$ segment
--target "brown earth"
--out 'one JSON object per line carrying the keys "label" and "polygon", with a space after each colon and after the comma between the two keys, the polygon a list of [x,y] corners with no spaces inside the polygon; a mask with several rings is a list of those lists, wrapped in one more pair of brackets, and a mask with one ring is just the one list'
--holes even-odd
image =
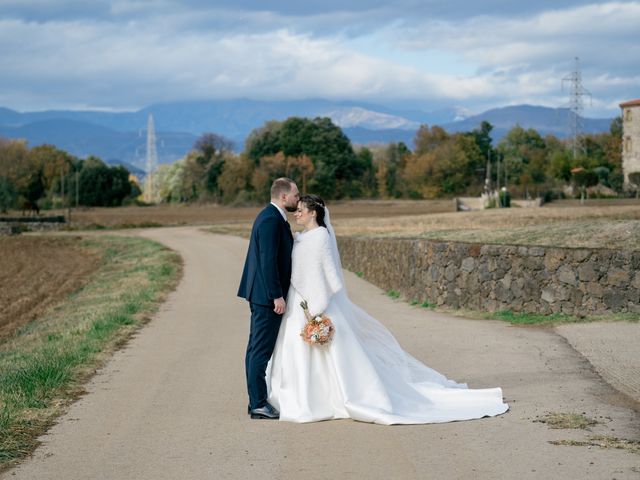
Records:
{"label": "brown earth", "polygon": [[47,311],[66,299],[68,295],[82,287],[87,282],[89,275],[99,266],[99,258],[97,254],[81,246],[82,239],[78,237],[55,238],[39,236],[0,237],[0,340],[4,339],[17,329],[32,320],[43,315]]}
{"label": "brown earth", "polygon": [[[258,212],[263,206],[245,206],[241,207],[223,206],[213,204],[191,205],[156,205],[147,207],[83,208],[71,210],[71,228],[103,227],[114,228],[157,226],[206,225],[252,222]],[[331,202],[331,213],[336,218],[355,218],[392,217],[400,215],[415,215],[454,212],[454,200],[416,201],[403,200],[371,201],[363,200],[361,201],[343,201]],[[48,212],[52,214],[67,215],[67,209]]]}

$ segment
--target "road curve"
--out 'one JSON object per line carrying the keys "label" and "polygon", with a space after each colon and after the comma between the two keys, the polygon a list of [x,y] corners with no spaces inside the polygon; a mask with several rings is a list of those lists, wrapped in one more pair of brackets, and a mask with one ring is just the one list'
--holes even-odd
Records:
{"label": "road curve", "polygon": [[[182,254],[185,262],[184,279],[159,312],[90,382],[87,394],[77,401],[50,431],[41,438],[42,446],[18,467],[1,475],[1,479],[119,480],[200,479],[352,479],[471,479],[640,478],[640,457],[626,451],[550,444],[552,440],[585,440],[589,435],[602,434],[638,440],[640,416],[593,371],[591,366],[564,339],[549,329],[513,327],[499,322],[470,320],[439,314],[390,299],[378,289],[347,272],[348,289],[352,299],[386,324],[406,349],[432,367],[473,387],[501,386],[511,410],[501,417],[434,425],[384,427],[345,420],[300,425],[283,422],[249,420],[244,377],[244,353],[248,330],[248,305],[235,294],[248,241],[236,237],[208,234],[191,227],[145,230],[138,234],[161,242]],[[580,430],[553,430],[534,420],[548,412],[579,412],[602,421],[589,432]]]}

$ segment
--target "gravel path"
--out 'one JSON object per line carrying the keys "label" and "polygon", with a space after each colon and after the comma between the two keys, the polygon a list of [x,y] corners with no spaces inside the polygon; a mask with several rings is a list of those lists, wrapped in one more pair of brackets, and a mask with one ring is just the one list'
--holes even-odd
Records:
{"label": "gravel path", "polygon": [[[234,296],[247,246],[245,239],[203,233],[194,228],[146,230],[140,234],[160,241],[178,251],[185,259],[185,277],[158,314],[91,380],[86,393],[41,440],[43,446],[17,468],[0,475],[0,479],[83,479],[299,479],[425,479],[640,479],[640,456],[623,450],[550,444],[555,440],[585,440],[596,434],[639,440],[640,417],[561,336],[550,329],[514,327],[504,323],[456,318],[391,300],[382,291],[347,272],[347,285],[352,299],[386,324],[408,351],[435,369],[472,387],[501,386],[511,410],[501,417],[433,425],[384,427],[345,420],[300,425],[283,422],[250,420],[246,413],[246,392],[243,361],[248,329],[248,305]],[[601,421],[591,430],[554,430],[537,421],[548,412],[578,412]]]}

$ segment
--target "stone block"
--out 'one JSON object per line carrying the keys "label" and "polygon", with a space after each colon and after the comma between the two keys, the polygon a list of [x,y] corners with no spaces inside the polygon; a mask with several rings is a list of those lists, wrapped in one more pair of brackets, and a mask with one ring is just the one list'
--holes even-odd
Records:
{"label": "stone block", "polygon": [[593,262],[586,262],[580,265],[579,265],[577,269],[578,275],[579,280],[583,282],[589,282],[598,280],[600,276]]}
{"label": "stone block", "polygon": [[495,289],[495,295],[497,300],[503,302],[510,303],[513,299],[513,292],[508,288],[506,288],[502,282],[497,282]]}
{"label": "stone block", "polygon": [[559,281],[573,286],[577,286],[578,282],[577,278],[576,273],[570,265],[562,265],[557,271],[557,276]]}
{"label": "stone block", "polygon": [[572,257],[575,262],[582,262],[586,260],[591,255],[591,251],[590,250],[582,249],[577,249],[572,252]]}
{"label": "stone block", "polygon": [[458,273],[458,269],[454,265],[450,265],[446,267],[444,274],[445,279],[450,282],[452,282],[456,277]]}
{"label": "stone block", "polygon": [[480,256],[481,252],[481,245],[477,244],[471,244],[473,245],[469,245],[468,254],[470,256],[476,258]]}
{"label": "stone block", "polygon": [[539,256],[528,256],[523,259],[523,267],[529,270],[541,270],[545,266],[543,261],[543,257]]}
{"label": "stone block", "polygon": [[615,267],[622,268],[626,266],[631,264],[633,255],[632,252],[626,251],[615,251],[611,263]]}
{"label": "stone block", "polygon": [[625,293],[615,290],[606,290],[603,296],[603,302],[606,307],[615,313],[616,312],[620,312],[623,307],[626,306],[627,301]]}
{"label": "stone block", "polygon": [[613,268],[608,271],[605,280],[605,284],[620,287],[629,285],[630,281],[630,273],[628,270],[620,268]]}
{"label": "stone block", "polygon": [[548,249],[545,256],[543,261],[546,269],[552,272],[555,272],[559,266],[563,264],[565,257],[565,252],[561,250],[553,248],[555,249]]}
{"label": "stone block", "polygon": [[545,256],[546,252],[546,248],[540,247],[535,246],[533,247],[529,247],[529,255],[535,257],[541,257]]}
{"label": "stone block", "polygon": [[468,257],[464,259],[463,260],[461,264],[461,270],[468,273],[473,271],[475,267],[476,263],[475,259],[472,257]]}
{"label": "stone block", "polygon": [[512,284],[512,275],[509,273],[508,273],[499,281],[505,289],[510,289]]}
{"label": "stone block", "polygon": [[478,277],[481,282],[485,282],[491,280],[492,276],[490,272],[486,263],[481,263],[478,267]]}
{"label": "stone block", "polygon": [[588,296],[601,299],[604,294],[604,289],[601,283],[597,282],[589,282],[582,285],[584,286],[583,291]]}
{"label": "stone block", "polygon": [[541,299],[546,302],[550,304],[554,303],[556,301],[556,297],[554,289],[547,287],[548,288],[543,288],[541,294]]}

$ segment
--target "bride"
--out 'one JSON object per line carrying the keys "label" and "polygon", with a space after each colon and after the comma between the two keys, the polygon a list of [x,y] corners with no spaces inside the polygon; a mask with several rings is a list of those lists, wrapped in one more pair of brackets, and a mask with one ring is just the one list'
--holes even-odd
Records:
{"label": "bride", "polygon": [[[350,301],[345,288],[336,240],[323,199],[314,195],[301,196],[295,215],[296,223],[305,228],[294,239],[291,286],[287,298],[287,307],[282,320],[274,352],[267,369],[268,401],[280,411],[280,419],[295,422],[309,422],[345,418],[385,425],[435,423],[472,419],[504,413],[509,408],[503,401],[501,388],[468,389],[466,384],[458,384],[423,364],[402,349],[393,336],[384,326]],[[326,345],[310,345],[301,338],[300,333],[307,319],[299,303],[306,300],[310,315],[326,314],[333,323],[335,330],[332,340]]]}

